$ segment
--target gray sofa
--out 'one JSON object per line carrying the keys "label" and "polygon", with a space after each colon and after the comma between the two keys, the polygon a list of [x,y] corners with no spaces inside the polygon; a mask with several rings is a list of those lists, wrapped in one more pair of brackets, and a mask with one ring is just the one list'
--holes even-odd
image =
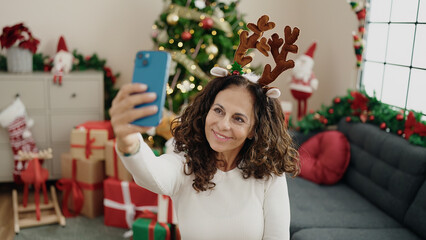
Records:
{"label": "gray sofa", "polygon": [[[299,177],[293,178],[288,178],[288,185],[291,208],[291,223],[290,228],[292,240],[362,240],[399,239],[397,240],[426,239],[426,148],[415,146],[399,136],[386,132],[371,124],[347,123],[343,118],[338,125],[338,130],[344,134],[350,142],[351,156],[348,168],[343,178],[336,185],[319,185]],[[315,134],[306,135],[296,132],[291,132],[292,136],[299,145]]]}

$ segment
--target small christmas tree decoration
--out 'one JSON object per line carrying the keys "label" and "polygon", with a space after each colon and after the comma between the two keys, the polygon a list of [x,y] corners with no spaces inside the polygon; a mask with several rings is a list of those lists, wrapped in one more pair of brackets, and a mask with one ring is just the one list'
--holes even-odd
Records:
{"label": "small christmas tree decoration", "polygon": [[191,33],[188,31],[184,31],[183,33],[182,31],[181,37],[183,41],[187,41],[191,39],[192,37]]}
{"label": "small christmas tree decoration", "polygon": [[166,18],[168,24],[173,25],[171,26],[177,25],[177,24],[179,20],[179,16],[175,13],[170,13],[169,15],[168,13],[167,20]]}
{"label": "small christmas tree decoration", "polygon": [[202,28],[208,30],[212,28],[214,24],[214,23],[213,19],[209,17],[205,17],[201,22],[202,26]]}
{"label": "small christmas tree decoration", "polygon": [[219,50],[217,46],[215,44],[211,43],[207,48],[206,46],[206,53],[209,54],[213,54],[215,56],[218,54]]}

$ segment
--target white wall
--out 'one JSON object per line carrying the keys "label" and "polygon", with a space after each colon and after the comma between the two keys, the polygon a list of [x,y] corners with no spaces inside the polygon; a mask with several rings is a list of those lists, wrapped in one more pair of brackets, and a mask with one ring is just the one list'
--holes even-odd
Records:
{"label": "white wall", "polygon": [[[137,50],[152,48],[151,27],[162,11],[164,1],[158,0],[67,0],[0,0],[0,28],[12,25],[22,21],[29,27],[35,37],[39,38],[41,42],[38,51],[51,56],[56,52],[57,41],[60,35],[64,35],[69,49],[76,49],[81,53],[88,55],[97,53],[99,57],[107,60],[107,65],[111,67],[113,71],[122,73],[117,86],[131,80],[133,56]],[[346,0],[242,0],[239,7],[239,11],[246,15],[246,22],[256,22],[259,16],[266,14],[276,23],[276,30],[282,37],[284,25],[297,26],[301,30],[297,44],[300,50],[297,55],[289,54],[289,58],[296,58],[299,54],[303,54],[313,41],[319,42],[314,56],[315,64],[314,70],[319,82],[319,88],[309,100],[309,109],[317,109],[323,104],[328,105],[334,96],[346,94],[346,89],[356,87],[356,77],[355,58],[353,49],[351,32],[357,29],[357,19]],[[292,101],[286,81],[289,77],[289,71],[282,74],[274,85],[280,88],[282,92],[282,99]],[[254,63],[271,63],[270,59],[258,54]],[[292,109],[296,110],[295,101]]]}

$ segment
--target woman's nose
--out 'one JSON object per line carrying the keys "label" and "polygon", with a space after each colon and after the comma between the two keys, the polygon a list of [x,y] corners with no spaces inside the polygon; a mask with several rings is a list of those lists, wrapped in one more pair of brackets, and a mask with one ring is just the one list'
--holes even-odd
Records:
{"label": "woman's nose", "polygon": [[226,117],[225,117],[220,120],[218,125],[219,125],[220,130],[229,130],[230,128],[230,119],[229,119]]}

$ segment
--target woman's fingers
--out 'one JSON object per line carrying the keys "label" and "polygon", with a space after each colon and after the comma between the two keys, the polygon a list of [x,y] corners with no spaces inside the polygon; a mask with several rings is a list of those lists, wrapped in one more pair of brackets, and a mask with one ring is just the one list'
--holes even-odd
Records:
{"label": "woman's fingers", "polygon": [[147,89],[147,85],[138,83],[133,84],[129,83],[128,84],[124,84],[120,89],[113,101],[112,103],[117,102],[119,102],[126,98],[128,96],[134,93],[136,93],[145,92]]}
{"label": "woman's fingers", "polygon": [[151,106],[147,106],[135,109],[133,108],[120,114],[115,114],[111,115],[111,123],[113,126],[120,125],[126,125],[140,118],[145,117],[152,115],[153,115],[158,112],[158,107],[155,105],[149,105]]}
{"label": "woman's fingers", "polygon": [[134,108],[134,106],[140,105],[141,104],[154,102],[156,98],[156,94],[152,92],[143,92],[145,93],[141,93],[130,95],[126,95],[128,96],[124,98],[124,97],[120,100],[114,101],[110,110],[110,115],[114,115],[115,114],[124,112]]}

